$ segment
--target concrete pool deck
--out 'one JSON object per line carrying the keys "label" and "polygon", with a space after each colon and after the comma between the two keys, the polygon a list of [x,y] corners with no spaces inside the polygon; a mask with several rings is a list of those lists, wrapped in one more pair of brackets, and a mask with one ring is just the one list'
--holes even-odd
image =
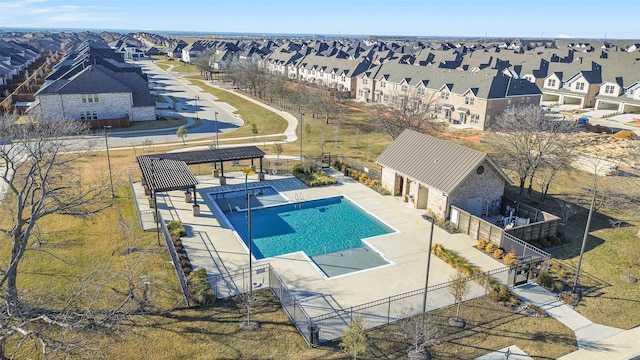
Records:
{"label": "concrete pool deck", "polygon": [[[352,179],[332,170],[330,174],[339,180],[335,185],[310,188],[290,175],[266,175],[265,181],[259,182],[256,174],[249,177],[248,188],[270,185],[288,199],[294,201],[301,198],[307,200],[342,195],[347,197],[381,220],[395,228],[399,232],[369,239],[370,244],[392,262],[392,264],[343,276],[326,279],[311,261],[300,253],[253,261],[254,267],[269,262],[312,317],[339,309],[343,309],[395,295],[424,288],[430,224],[421,217],[425,212],[401,201],[398,197],[383,196]],[[182,240],[194,268],[205,268],[209,274],[222,274],[248,268],[248,257],[247,250],[206,194],[220,188],[219,180],[209,176],[199,177],[198,200],[201,209],[200,216],[193,216],[191,203],[186,203],[182,192],[177,191],[158,195],[159,206],[165,220],[180,219],[186,225],[189,235]],[[455,250],[485,271],[505,267],[501,263],[473,248],[476,242],[466,235],[449,233],[435,226],[433,244],[440,243],[447,248]],[[447,282],[455,271],[440,259],[432,255],[429,284],[433,285]],[[227,184],[223,188],[234,189],[244,186],[244,173],[227,173]],[[440,306],[437,298],[429,299],[428,308]],[[257,273],[252,281],[260,283],[265,283]]]}

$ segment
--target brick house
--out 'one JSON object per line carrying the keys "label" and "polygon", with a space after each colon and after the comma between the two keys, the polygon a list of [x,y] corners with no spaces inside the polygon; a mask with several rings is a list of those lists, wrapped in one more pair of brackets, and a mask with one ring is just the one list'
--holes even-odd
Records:
{"label": "brick house", "polygon": [[504,190],[504,185],[513,183],[487,154],[460,145],[411,130],[405,130],[380,154],[376,161],[381,167],[381,185],[395,196],[399,196],[416,208],[424,209],[435,217],[442,219],[448,219],[450,204],[462,208],[474,215],[481,216],[490,207],[500,203]]}
{"label": "brick house", "polygon": [[45,121],[68,120],[79,120],[83,121],[128,118],[132,121],[147,121],[156,119],[155,106],[155,99],[150,93],[147,81],[140,73],[124,71],[117,72],[100,65],[91,65],[86,67],[80,65],[40,89],[35,95],[36,100],[28,110],[28,114],[39,116]]}

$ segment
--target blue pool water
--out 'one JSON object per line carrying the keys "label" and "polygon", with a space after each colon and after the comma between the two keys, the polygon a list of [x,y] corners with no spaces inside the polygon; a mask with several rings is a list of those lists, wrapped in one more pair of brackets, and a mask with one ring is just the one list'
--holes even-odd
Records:
{"label": "blue pool water", "polygon": [[[347,199],[340,197],[323,199],[308,201],[251,210],[252,224],[252,252],[256,259],[267,258],[299,251],[304,251],[309,257],[349,249],[363,248],[361,239],[390,233],[394,230],[367,214]],[[225,214],[246,245],[248,242],[248,235],[247,212]]]}
{"label": "blue pool water", "polygon": [[[209,197],[214,200],[220,209],[225,213],[234,212],[238,209],[245,210],[247,207],[247,195],[244,190],[216,193],[210,193]],[[287,203],[287,200],[279,194],[276,190],[269,186],[248,189],[248,191],[252,196],[249,197],[253,208],[257,207],[268,206]]]}

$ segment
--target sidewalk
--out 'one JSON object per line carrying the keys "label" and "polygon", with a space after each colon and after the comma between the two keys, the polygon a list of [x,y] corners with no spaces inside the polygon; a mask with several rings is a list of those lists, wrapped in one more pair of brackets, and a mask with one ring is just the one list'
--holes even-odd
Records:
{"label": "sidewalk", "polygon": [[625,330],[594,323],[557,298],[553,293],[536,284],[531,283],[520,287],[514,288],[514,292],[523,300],[538,306],[545,310],[551,316],[561,322],[575,332],[576,340],[580,350],[574,352],[560,358],[564,360],[591,359],[629,359],[633,356],[640,355],[640,327],[629,330]]}

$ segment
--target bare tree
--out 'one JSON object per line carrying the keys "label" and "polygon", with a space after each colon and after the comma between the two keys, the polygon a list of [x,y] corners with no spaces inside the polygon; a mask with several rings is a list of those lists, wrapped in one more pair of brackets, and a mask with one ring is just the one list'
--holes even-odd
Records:
{"label": "bare tree", "polygon": [[453,296],[456,303],[456,312],[455,321],[458,322],[460,321],[459,315],[460,307],[462,301],[464,297],[470,290],[470,285],[467,276],[458,270],[457,272],[453,274],[450,278],[449,292]]}
{"label": "bare tree", "polygon": [[[515,109],[514,111],[506,112],[497,118],[491,128],[496,132],[490,141],[496,152],[495,156],[505,168],[513,170],[518,177],[520,194],[523,194],[525,185],[528,179],[529,183],[528,191],[531,196],[532,186],[537,172],[546,165],[553,163],[559,168],[570,162],[570,159],[573,155],[573,150],[567,136],[574,130],[568,122],[549,119],[539,106],[532,105]],[[548,177],[547,181],[543,181],[543,187],[547,188],[554,177]]]}
{"label": "bare tree", "polygon": [[9,227],[2,229],[5,236],[0,238],[11,250],[6,267],[0,274],[0,357],[7,356],[6,343],[18,348],[30,341],[46,355],[62,347],[73,348],[73,341],[65,342],[65,335],[68,331],[107,326],[114,317],[121,314],[119,310],[95,311],[91,305],[97,302],[88,292],[102,282],[95,277],[102,271],[89,274],[74,284],[70,297],[61,304],[44,303],[38,296],[31,296],[28,290],[18,288],[21,264],[27,251],[29,242],[42,219],[55,215],[89,216],[111,205],[107,200],[110,189],[108,181],[100,179],[94,182],[84,181],[74,165],[75,161],[88,155],[92,148],[92,141],[71,136],[86,134],[86,127],[80,122],[61,121],[54,124],[37,122],[24,126],[15,125],[16,116],[9,114],[0,118],[0,162],[4,164],[0,169],[0,182],[7,191],[1,200],[2,212],[10,217],[5,220]]}
{"label": "bare tree", "polygon": [[391,96],[393,100],[390,105],[380,105],[375,107],[371,114],[372,120],[377,123],[394,139],[398,136],[406,129],[412,129],[420,132],[424,132],[430,130],[433,123],[436,97],[432,95],[428,97],[420,94],[416,91],[408,91],[407,93],[395,94]]}
{"label": "bare tree", "polygon": [[421,316],[416,316],[402,320],[398,323],[398,327],[394,332],[395,336],[407,342],[409,346],[408,351],[410,358],[415,359],[421,357],[425,359],[431,358],[427,348],[427,347],[436,344],[439,339],[442,335],[442,330],[435,320],[432,316],[425,315],[425,317]]}

